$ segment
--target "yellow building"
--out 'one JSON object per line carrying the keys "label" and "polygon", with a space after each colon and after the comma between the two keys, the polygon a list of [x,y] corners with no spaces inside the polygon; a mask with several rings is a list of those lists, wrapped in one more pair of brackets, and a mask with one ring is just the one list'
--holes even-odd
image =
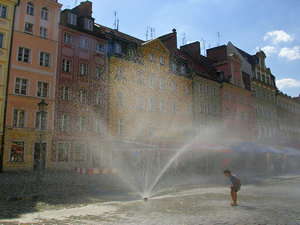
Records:
{"label": "yellow building", "polygon": [[110,106],[109,129],[111,135],[122,141],[130,141],[137,143],[164,144],[183,142],[190,136],[192,129],[192,106],[193,102],[192,97],[192,81],[189,76],[187,67],[183,59],[171,57],[170,52],[158,38],[150,41],[136,44],[136,48],[123,45],[117,40],[113,45],[113,50],[118,44],[121,48],[118,53],[110,57]]}
{"label": "yellow building", "polygon": [[15,8],[18,3],[18,0],[2,0],[0,4],[0,141],[1,149],[0,158],[1,156],[0,171],[2,168],[2,154],[3,150],[2,145],[2,139],[4,127],[3,127],[5,104],[6,95],[6,91],[8,72],[9,65],[10,51],[12,32],[12,28],[14,20],[14,16]]}

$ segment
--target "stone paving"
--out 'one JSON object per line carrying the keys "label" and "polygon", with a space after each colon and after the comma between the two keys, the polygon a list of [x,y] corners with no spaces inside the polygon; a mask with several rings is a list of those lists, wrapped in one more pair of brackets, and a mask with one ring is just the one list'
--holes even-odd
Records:
{"label": "stone paving", "polygon": [[238,207],[233,207],[229,206],[230,198],[228,185],[217,185],[186,189],[174,188],[158,193],[147,201],[132,199],[127,199],[121,196],[91,196],[84,198],[79,198],[72,196],[66,200],[56,202],[43,199],[33,199],[29,201],[11,201],[1,202],[0,209],[0,224],[142,224],[235,224],[285,224],[300,225],[300,175],[285,175],[262,180],[260,183],[243,185],[241,190],[238,194]]}

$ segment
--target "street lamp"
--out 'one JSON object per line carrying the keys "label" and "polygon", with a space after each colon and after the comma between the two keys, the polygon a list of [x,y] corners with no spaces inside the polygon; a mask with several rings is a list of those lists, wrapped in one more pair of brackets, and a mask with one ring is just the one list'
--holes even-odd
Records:
{"label": "street lamp", "polygon": [[47,109],[48,104],[46,103],[44,99],[42,99],[41,102],[38,103],[38,105],[40,116],[40,137],[39,152],[38,165],[38,169],[44,169],[43,165],[42,164],[45,159],[45,154],[42,153],[43,137],[43,131],[45,127],[45,116]]}

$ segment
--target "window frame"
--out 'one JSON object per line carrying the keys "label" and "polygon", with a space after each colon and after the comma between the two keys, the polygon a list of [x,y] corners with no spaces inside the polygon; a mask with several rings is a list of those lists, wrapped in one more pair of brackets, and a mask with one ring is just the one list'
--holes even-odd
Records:
{"label": "window frame", "polygon": [[[56,157],[57,161],[64,162],[68,162],[70,157],[70,142],[64,141],[59,141],[58,143],[57,141],[56,150]],[[59,145],[62,144],[63,146],[64,154],[62,155],[66,156],[62,159],[60,159],[59,154]],[[67,146],[67,149],[64,148]]]}
{"label": "window frame", "polygon": [[[17,108],[13,108],[12,111],[13,114],[12,119],[12,127],[21,128],[25,128],[26,120],[26,109]],[[23,112],[23,121],[21,121],[20,114],[20,112]],[[15,122],[15,112],[17,112],[17,119]]]}
{"label": "window frame", "polygon": [[41,38],[48,38],[48,28],[40,26],[39,35]]}
{"label": "window frame", "polygon": [[77,26],[77,15],[73,13],[68,12],[67,15],[67,23],[72,25]]}
{"label": "window frame", "polygon": [[[20,47],[19,45],[18,49],[17,60],[19,62],[31,63],[31,49],[24,47]],[[28,55],[27,60],[25,60],[25,54],[27,54]],[[20,57],[20,50],[22,51],[21,54],[22,54]],[[24,52],[27,51],[28,51],[28,53]]]}
{"label": "window frame", "polygon": [[[36,96],[40,98],[49,98],[50,94],[50,83],[42,81],[37,81],[37,89]],[[44,84],[46,84],[47,85],[46,96],[44,96]]]}
{"label": "window frame", "polygon": [[[24,33],[29,34],[33,34],[34,30],[34,24],[29,22],[25,22],[24,27]],[[31,29],[29,31],[28,26],[31,25]]]}
{"label": "window frame", "polygon": [[[39,66],[50,68],[51,68],[51,54],[43,51],[40,51],[39,58]],[[48,56],[48,61],[47,59]]]}
{"label": "window frame", "polygon": [[34,2],[33,4],[30,0],[28,3],[27,1],[26,8],[26,14],[29,15],[34,16],[35,14],[35,7]]}
{"label": "window frame", "polygon": [[[10,146],[9,161],[11,163],[25,163],[25,150],[26,145],[25,141],[21,140],[13,140],[10,142]],[[15,149],[13,150],[17,152],[21,150],[22,150],[21,159],[22,160],[16,160],[16,162],[13,158],[12,160],[12,149],[13,147],[11,146],[15,145],[12,143],[23,143],[23,149],[17,150],[19,149]],[[18,148],[19,148],[19,146],[15,146]],[[21,153],[16,153],[19,154]]]}
{"label": "window frame", "polygon": [[[17,77],[15,77],[14,90],[14,94],[23,95],[28,95],[28,91],[30,89],[28,88],[29,84],[29,79],[25,78]],[[23,82],[22,84],[23,79],[25,82],[26,80],[26,87],[25,92],[27,93],[22,93]],[[20,93],[16,92],[17,79],[20,79],[19,86],[20,86],[19,88],[19,92]]]}
{"label": "window frame", "polygon": [[87,76],[88,74],[88,64],[84,63],[81,63],[80,66],[79,70],[79,74],[82,76]]}
{"label": "window frame", "polygon": [[41,12],[41,19],[47,20],[48,22],[49,18],[49,9],[46,7],[42,7]]}
{"label": "window frame", "polygon": [[72,72],[72,60],[71,60],[64,58],[62,61],[62,71],[65,72],[69,73]]}
{"label": "window frame", "polygon": [[[66,32],[64,32],[63,37],[63,43],[71,45],[73,44],[73,34]],[[69,41],[67,41],[68,39],[66,38],[70,37],[69,40]]]}
{"label": "window frame", "polygon": [[[0,5],[0,18],[8,19],[7,18],[7,11],[8,7],[4,5]],[[5,9],[4,11],[3,13],[3,9]],[[4,13],[4,17],[3,15]]]}

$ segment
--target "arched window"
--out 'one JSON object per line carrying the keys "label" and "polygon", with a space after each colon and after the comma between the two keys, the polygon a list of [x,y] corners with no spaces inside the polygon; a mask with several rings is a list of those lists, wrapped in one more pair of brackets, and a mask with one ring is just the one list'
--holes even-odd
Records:
{"label": "arched window", "polygon": [[41,18],[45,20],[48,20],[49,16],[49,12],[47,8],[45,7],[43,7],[41,11]]}
{"label": "arched window", "polygon": [[26,13],[30,15],[34,15],[34,4],[32,2],[28,2],[27,4]]}

